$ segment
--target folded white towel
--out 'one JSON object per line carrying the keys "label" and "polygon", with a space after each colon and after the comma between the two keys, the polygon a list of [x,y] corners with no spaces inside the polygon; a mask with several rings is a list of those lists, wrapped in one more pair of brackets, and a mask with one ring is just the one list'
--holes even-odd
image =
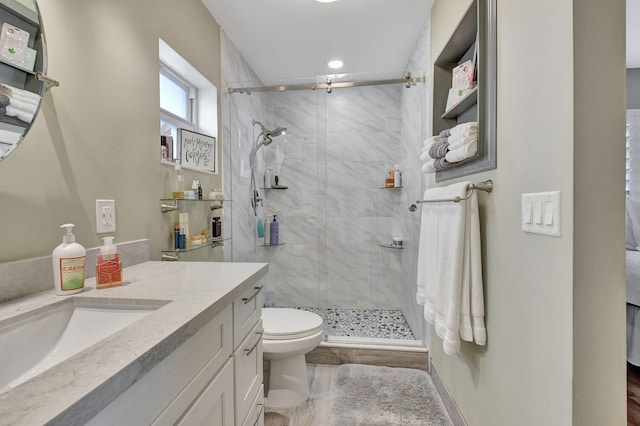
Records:
{"label": "folded white towel", "polygon": [[436,135],[426,139],[427,140],[423,141],[423,147],[425,147],[434,143],[439,143],[441,140],[440,136]]}
{"label": "folded white towel", "polygon": [[449,139],[449,149],[451,150],[456,149],[463,146],[468,145],[472,143],[477,141],[477,135],[469,135],[471,136],[461,137],[457,137],[451,136]]}
{"label": "folded white towel", "polygon": [[[426,320],[435,326],[436,334],[443,339],[444,353],[451,355],[458,352],[461,338],[466,341],[474,341],[480,345],[486,344],[486,330],[484,326],[484,302],[481,267],[480,239],[477,202],[477,197],[474,190],[469,199],[459,202],[439,202],[423,204],[421,222],[417,278],[417,302],[424,305],[424,315]],[[424,192],[424,200],[450,199],[457,196],[462,198],[466,197],[468,182],[460,182],[449,186],[430,189]]]}
{"label": "folded white towel", "polygon": [[3,84],[0,84],[0,88],[4,89],[9,92],[13,95],[16,95],[24,97],[30,99],[34,101],[39,102],[41,98],[40,96],[32,92],[25,90],[16,88],[5,83],[1,83]]}
{"label": "folded white towel", "polygon": [[478,127],[478,123],[476,122],[467,122],[458,125],[454,127],[450,130],[451,135],[461,134],[462,133],[470,131],[471,132],[475,131],[477,132]]}
{"label": "folded white towel", "polygon": [[422,165],[421,170],[423,174],[435,173],[436,169],[435,169],[433,164],[435,160],[431,160],[427,161]]}
{"label": "folded white towel", "polygon": [[449,151],[445,156],[445,158],[448,162],[453,163],[463,161],[463,160],[474,156],[477,152],[477,142],[475,141],[467,145],[462,145],[455,149]]}
{"label": "folded white towel", "polygon": [[5,107],[0,107],[0,111],[5,115],[15,117],[22,121],[27,123],[31,123],[34,117],[34,114],[15,108],[9,105]]}
{"label": "folded white towel", "polygon": [[427,150],[425,151],[423,151],[420,156],[421,161],[424,162],[432,160],[432,159],[429,154],[429,151]]}
{"label": "folded white towel", "polygon": [[12,96],[10,99],[10,103],[9,105],[14,108],[28,113],[34,116],[37,110],[38,106],[30,103],[23,102],[17,99],[16,97]]}

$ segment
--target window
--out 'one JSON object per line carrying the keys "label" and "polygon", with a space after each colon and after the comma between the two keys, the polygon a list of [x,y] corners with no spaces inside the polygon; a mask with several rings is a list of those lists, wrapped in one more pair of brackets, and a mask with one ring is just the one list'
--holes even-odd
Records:
{"label": "window", "polygon": [[215,139],[212,154],[214,161],[213,167],[204,170],[208,173],[218,174],[218,119],[217,88],[177,52],[160,38],[158,45],[159,71],[159,94],[158,105],[160,112],[160,123],[163,135],[171,134],[174,143],[166,147],[164,137],[159,141],[163,160],[160,161],[167,166],[178,162],[184,168],[203,171],[201,167],[181,161],[180,144],[178,140],[178,129],[183,129]]}
{"label": "window", "polygon": [[179,158],[177,135],[177,128],[183,128],[188,129],[193,131],[197,130],[197,123],[195,119],[194,109],[197,104],[197,89],[171,71],[168,67],[161,63],[159,76],[160,86],[160,125],[168,124],[171,129],[171,133],[173,140],[173,145],[170,150],[172,158],[167,159],[173,162]]}

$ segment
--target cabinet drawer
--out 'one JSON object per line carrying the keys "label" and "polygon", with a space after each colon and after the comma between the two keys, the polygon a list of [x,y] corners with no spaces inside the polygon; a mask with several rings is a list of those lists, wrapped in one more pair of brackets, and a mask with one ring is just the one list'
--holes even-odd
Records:
{"label": "cabinet drawer", "polygon": [[263,382],[262,321],[259,321],[243,342],[234,353],[234,367],[235,399],[236,403],[235,408],[236,425],[242,425],[244,420],[250,411]]}
{"label": "cabinet drawer", "polygon": [[242,425],[243,426],[251,426],[264,425],[264,386],[261,386],[255,399],[251,406],[250,411]]}
{"label": "cabinet drawer", "polygon": [[199,426],[203,425],[234,426],[234,416],[233,386],[233,362],[230,358],[226,365],[220,372],[206,387],[180,419],[174,424],[182,426]]}
{"label": "cabinet drawer", "polygon": [[263,303],[263,296],[262,285],[257,285],[249,288],[234,300],[233,307],[234,333],[234,348],[237,348],[238,346],[255,326],[261,317],[261,311]]}

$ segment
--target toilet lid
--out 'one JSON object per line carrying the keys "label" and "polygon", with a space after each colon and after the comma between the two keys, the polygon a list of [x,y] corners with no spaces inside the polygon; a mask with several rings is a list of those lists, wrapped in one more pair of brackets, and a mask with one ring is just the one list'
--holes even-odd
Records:
{"label": "toilet lid", "polygon": [[263,337],[267,339],[277,340],[291,339],[304,337],[318,333],[324,328],[324,322],[321,316],[314,313],[298,309],[282,308],[262,308],[262,316],[264,331]]}

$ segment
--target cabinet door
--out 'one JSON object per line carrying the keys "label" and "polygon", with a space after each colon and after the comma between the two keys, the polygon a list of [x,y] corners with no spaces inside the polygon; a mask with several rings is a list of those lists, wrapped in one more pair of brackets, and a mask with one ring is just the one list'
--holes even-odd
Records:
{"label": "cabinet door", "polygon": [[262,338],[262,320],[258,323],[239,347],[234,354],[234,380],[235,384],[236,418],[236,424],[240,426],[250,411],[263,382],[263,361]]}
{"label": "cabinet door", "polygon": [[220,372],[206,387],[189,408],[178,421],[176,425],[187,426],[215,425],[218,426],[234,426],[233,379],[233,362],[230,358],[225,367]]}

